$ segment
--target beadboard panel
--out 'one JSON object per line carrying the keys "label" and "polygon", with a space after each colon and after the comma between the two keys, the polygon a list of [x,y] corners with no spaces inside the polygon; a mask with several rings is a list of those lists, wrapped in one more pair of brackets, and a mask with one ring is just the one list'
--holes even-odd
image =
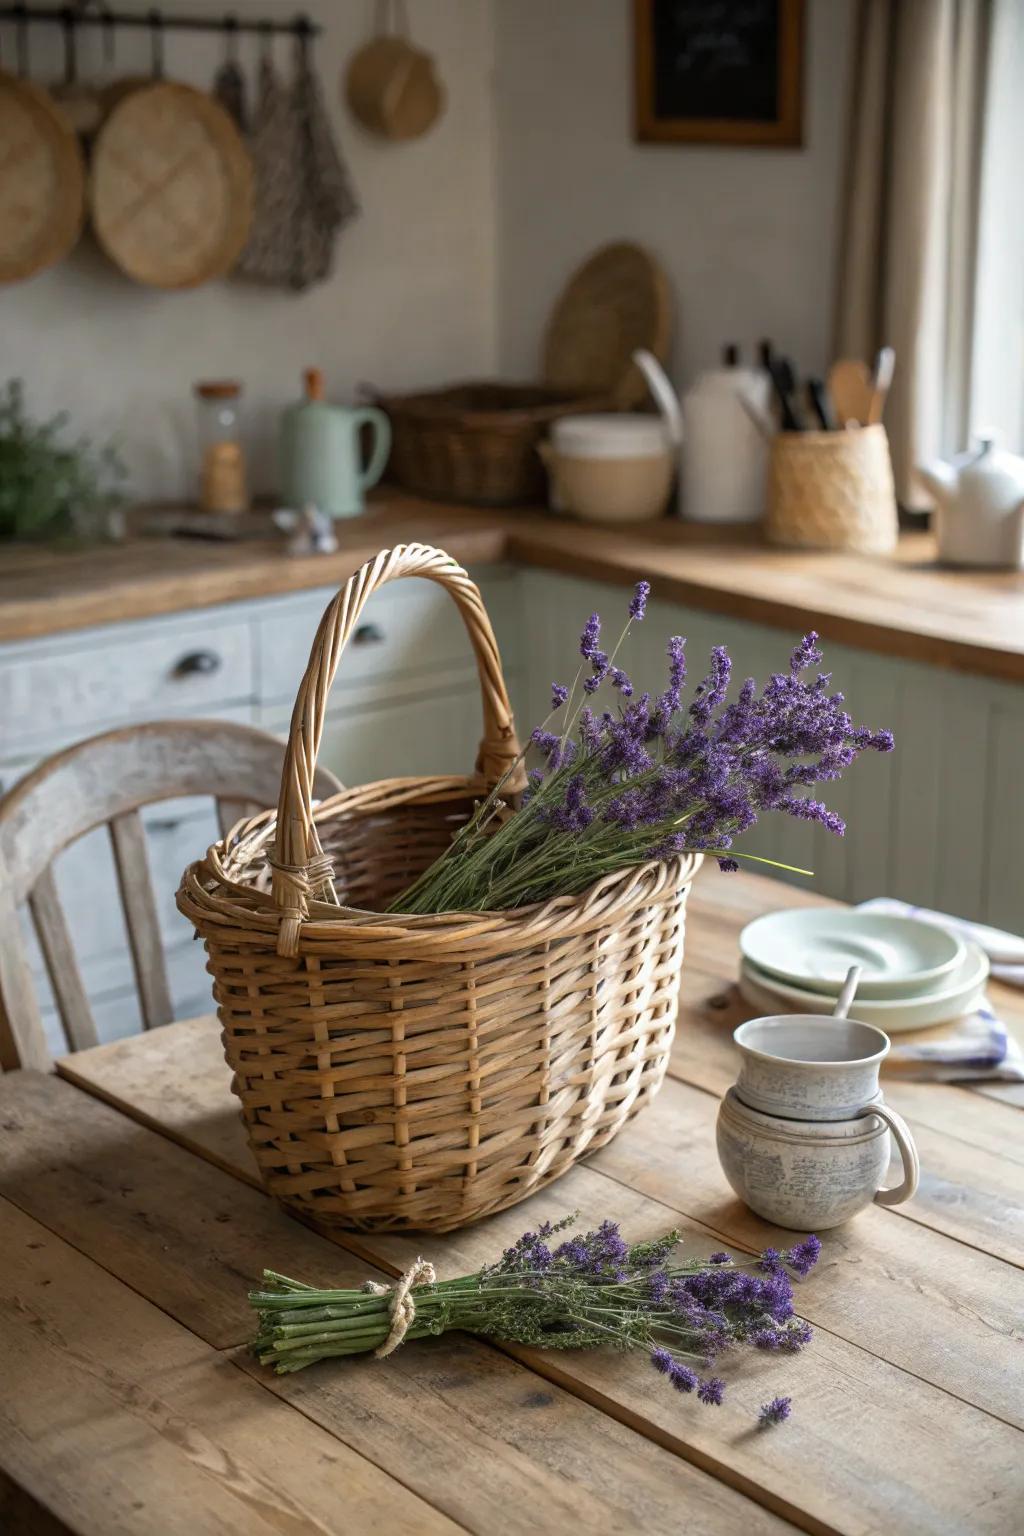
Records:
{"label": "beadboard panel", "polygon": [[[897,745],[894,754],[865,753],[839,783],[822,785],[818,793],[848,821],[847,834],[839,839],[819,826],[771,814],[742,841],[744,851],[813,870],[812,877],[768,871],[830,896],[856,902],[884,894],[1024,932],[1024,797],[1020,791],[1024,758],[1024,688],[828,643],[824,660],[857,723],[893,729]],[[770,672],[785,669],[796,634],[653,601],[644,624],[635,626],[619,659],[640,687],[663,687],[666,645],[672,633],[686,636],[690,682],[704,675],[711,645],[726,643],[734,662],[734,690],[748,674],[762,681]],[[533,719],[544,715],[551,678],[570,682],[579,660],[579,634],[588,615],[596,609],[605,620],[604,648],[613,647],[625,615],[626,595],[619,587],[541,572],[527,572],[525,597],[526,675]]]}

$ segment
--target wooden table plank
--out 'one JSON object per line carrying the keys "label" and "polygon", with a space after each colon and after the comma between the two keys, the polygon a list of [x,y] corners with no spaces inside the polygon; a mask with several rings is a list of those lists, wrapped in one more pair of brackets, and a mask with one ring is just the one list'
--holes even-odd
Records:
{"label": "wooden table plank", "polygon": [[[893,1221],[886,1209],[872,1206],[845,1225],[823,1234],[824,1252],[811,1281],[799,1290],[800,1311],[807,1319],[1024,1430],[1024,1277],[1018,1269],[919,1226]],[[714,1146],[718,1101],[684,1083],[668,1080],[654,1103],[586,1164],[720,1232],[729,1243],[756,1252],[768,1244],[783,1250],[800,1236],[757,1219],[733,1193],[709,1148]]]}
{"label": "wooden table plank", "polygon": [[154,1306],[6,1201],[0,1200],[0,1381],[0,1461],[4,1469],[0,1525],[6,1531],[66,1530],[80,1536],[231,1536],[316,1536],[337,1532],[340,1508],[352,1533],[416,1532],[424,1536],[454,1536],[459,1527],[329,1434],[302,1417]]}
{"label": "wooden table plank", "polygon": [[[513,1350],[540,1372],[647,1433],[806,1528],[856,1533],[895,1530],[901,1534],[972,1531],[1017,1532],[1024,1489],[1024,1438],[1020,1431],[819,1327],[811,1347],[793,1358],[748,1351],[717,1366],[729,1385],[725,1405],[714,1413],[680,1416],[666,1395],[655,1390],[646,1360],[595,1352],[537,1355],[534,1351]],[[471,1270],[513,1240],[522,1229],[576,1207],[589,1223],[606,1215],[621,1222],[630,1236],[644,1238],[678,1224],[689,1251],[708,1251],[712,1242],[688,1237],[696,1228],[674,1211],[608,1179],[589,1166],[581,1166],[519,1207],[444,1237],[346,1235],[345,1242],[399,1272],[424,1248],[444,1275]],[[754,1427],[755,1407],[778,1393],[794,1396],[794,1411],[785,1436],[759,1434]],[[810,1307],[814,1282],[805,1285]]]}
{"label": "wooden table plank", "polygon": [[[546,1382],[490,1345],[460,1335],[401,1351],[384,1365],[370,1358],[312,1368],[296,1376],[276,1377],[241,1351],[233,1359],[258,1382],[469,1530],[523,1536],[574,1524],[632,1532],[672,1529],[681,1498],[698,1530],[724,1534],[742,1526],[765,1536],[782,1536],[791,1527],[642,1436]],[[293,1221],[264,1196],[111,1108],[51,1076],[20,1074],[0,1079],[0,1193],[207,1341],[235,1346],[254,1331],[245,1293],[264,1265],[327,1284],[356,1285],[382,1272]],[[53,1125],[61,1125],[60,1142],[54,1147]]]}
{"label": "wooden table plank", "polygon": [[[680,1415],[673,1401],[655,1389],[647,1362],[597,1355],[545,1356],[515,1351],[541,1373],[810,1530],[861,1531],[888,1524],[898,1510],[900,1531],[1012,1530],[1011,1498],[1024,1492],[1024,1441],[1006,1425],[852,1343],[821,1331],[811,1351],[787,1361],[756,1355],[726,1369],[736,1388],[722,1413]],[[619,1218],[632,1237],[649,1235],[678,1223],[709,1248],[715,1243],[672,1210],[588,1167],[580,1167],[521,1207],[444,1238],[344,1235],[346,1246],[397,1272],[424,1247],[447,1274],[474,1268],[505,1246],[523,1227],[578,1206],[589,1218]],[[234,1121],[223,1071],[212,1058],[220,1049],[202,1020],[171,1028],[192,1034],[193,1050],[175,1049],[178,1062],[193,1065],[184,1097],[190,1110],[177,1109],[161,1070],[158,1032],[114,1052],[109,1047],[74,1058],[71,1066],[82,1082],[103,1081],[108,1095],[159,1123],[164,1120],[199,1149],[211,1133],[222,1156],[226,1138],[217,1118]],[[783,1438],[752,1433],[757,1403],[792,1386],[801,1407]],[[948,1452],[937,1465],[934,1448],[940,1439]],[[240,1168],[250,1154],[239,1145]],[[704,1160],[715,1160],[708,1144]],[[794,1483],[794,1464],[803,1470]]]}
{"label": "wooden table plank", "polygon": [[[1024,1428],[1024,1360],[1019,1372],[1007,1372],[1007,1350],[1024,1320],[1024,1280],[1018,1270],[910,1224],[894,1222],[892,1212],[872,1207],[853,1224],[827,1237],[829,1287],[810,1285],[801,1301],[809,1320]],[[669,1081],[651,1107],[588,1164],[721,1234],[725,1239],[752,1250],[794,1239],[754,1217],[731,1193],[713,1153],[717,1100],[681,1082]],[[212,1059],[213,1041],[205,1026],[180,1025],[162,1033],[206,1041],[184,1049],[178,1038],[169,1052],[182,1082],[183,1100],[199,1129],[188,1138],[206,1156],[198,1138],[212,1132],[218,1161],[227,1160],[239,1177],[253,1178],[253,1167],[230,1097]],[[145,1089],[125,1085],[124,1074],[144,1057],[157,1057],[157,1049],[133,1040],[70,1058],[77,1071],[103,1077],[109,1092],[131,1112]],[[77,1210],[76,1191],[57,1183],[58,1197]],[[33,1213],[54,1225],[40,1205],[37,1180],[33,1177]],[[237,1126],[232,1157],[224,1130]],[[156,1092],[169,1103],[161,1077]],[[75,1117],[68,1116],[68,1134],[73,1136]],[[0,1167],[6,1149],[0,1130]],[[9,1187],[0,1174],[0,1192]],[[957,1350],[947,1347],[955,1335]]]}

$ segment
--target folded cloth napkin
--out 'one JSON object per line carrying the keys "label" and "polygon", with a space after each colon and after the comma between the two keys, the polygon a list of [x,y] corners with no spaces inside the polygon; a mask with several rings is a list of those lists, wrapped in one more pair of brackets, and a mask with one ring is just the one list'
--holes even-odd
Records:
{"label": "folded cloth napkin", "polygon": [[[994,1010],[987,996],[983,996],[974,1010],[949,1023],[943,1036],[914,1042],[894,1041],[886,1066],[905,1076],[935,1081],[1003,1080],[1024,1082],[1024,1052]],[[859,910],[914,917],[947,930],[980,947],[989,957],[992,977],[1010,985],[1024,986],[1024,938],[890,898],[875,898],[859,904]]]}

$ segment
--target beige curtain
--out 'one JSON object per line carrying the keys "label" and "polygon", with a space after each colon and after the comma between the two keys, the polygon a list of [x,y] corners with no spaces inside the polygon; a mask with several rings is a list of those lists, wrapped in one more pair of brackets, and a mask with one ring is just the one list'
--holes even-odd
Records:
{"label": "beige curtain", "polygon": [[964,447],[969,423],[977,227],[984,97],[992,0],[859,0],[835,340],[835,355],[871,360],[881,345],[893,345],[897,356],[896,374],[886,413],[899,499],[904,506],[927,506],[928,500],[914,480],[914,464]]}

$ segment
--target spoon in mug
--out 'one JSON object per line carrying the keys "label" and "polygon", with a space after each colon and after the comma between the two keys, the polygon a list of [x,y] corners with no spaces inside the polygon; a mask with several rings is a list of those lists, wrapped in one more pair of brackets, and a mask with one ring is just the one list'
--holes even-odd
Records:
{"label": "spoon in mug", "polygon": [[846,1019],[852,1004],[863,969],[858,965],[852,965],[849,969],[833,1010],[832,1017],[836,1019]]}

